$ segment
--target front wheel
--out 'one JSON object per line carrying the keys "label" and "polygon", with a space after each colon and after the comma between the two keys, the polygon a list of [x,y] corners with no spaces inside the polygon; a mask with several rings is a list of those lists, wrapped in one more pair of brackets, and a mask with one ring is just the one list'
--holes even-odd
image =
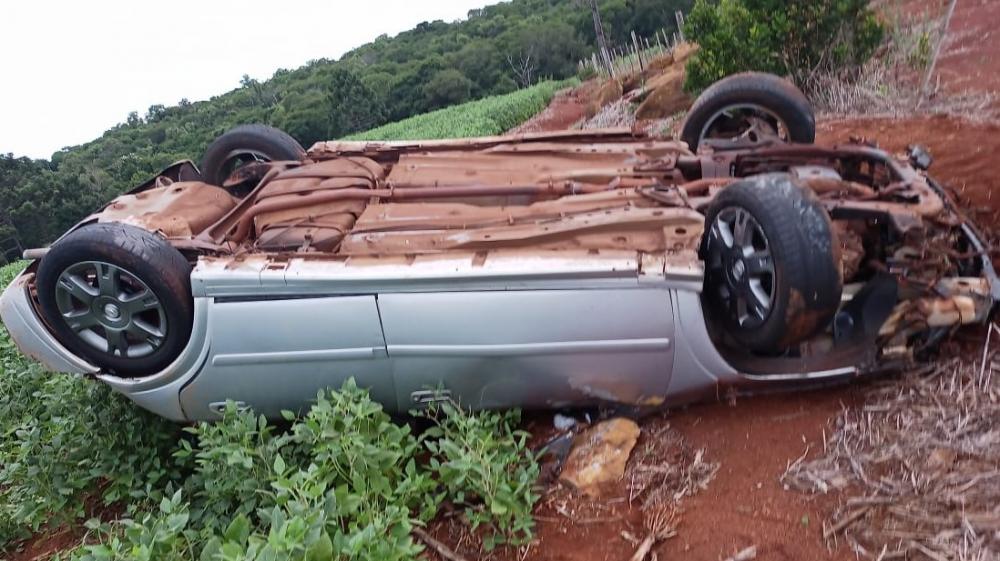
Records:
{"label": "front wheel", "polygon": [[730,185],[717,196],[706,213],[706,230],[701,250],[706,269],[704,299],[711,322],[721,326],[732,340],[751,351],[765,353],[778,353],[813,336],[829,324],[840,304],[842,285],[837,253],[829,216],[811,191],[795,184],[788,174],[775,173],[750,178]]}
{"label": "front wheel", "polygon": [[84,226],[56,243],[39,264],[36,286],[41,313],[56,337],[66,348],[110,373],[125,377],[136,377],[154,374],[164,369],[179,356],[189,339],[193,320],[193,304],[190,285],[190,265],[182,255],[162,238],[145,230],[124,224],[105,223]]}

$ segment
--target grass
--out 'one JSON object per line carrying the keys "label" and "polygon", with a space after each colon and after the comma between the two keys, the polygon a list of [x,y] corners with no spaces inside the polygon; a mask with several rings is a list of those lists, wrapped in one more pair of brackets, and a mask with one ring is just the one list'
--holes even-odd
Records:
{"label": "grass", "polygon": [[[352,381],[336,391],[320,391],[308,414],[277,427],[263,418],[231,406],[221,421],[184,428],[146,413],[101,384],[78,377],[49,373],[20,355],[0,325],[0,555],[16,550],[28,537],[82,524],[86,532],[79,545],[54,557],[79,561],[262,561],[276,559],[311,561],[346,559],[390,561],[416,558],[424,547],[412,537],[412,530],[431,521],[444,501],[462,509],[488,549],[501,543],[523,543],[531,538],[538,465],[526,446],[527,435],[518,430],[519,412],[471,414],[451,404],[422,414],[433,427],[419,435],[396,423]],[[26,264],[22,263],[0,268],[0,288],[5,287]]]}
{"label": "grass", "polygon": [[488,136],[501,134],[519,125],[545,108],[557,91],[578,84],[577,79],[562,81],[548,81],[504,95],[490,97],[416,116],[347,137],[346,140],[409,140]]}

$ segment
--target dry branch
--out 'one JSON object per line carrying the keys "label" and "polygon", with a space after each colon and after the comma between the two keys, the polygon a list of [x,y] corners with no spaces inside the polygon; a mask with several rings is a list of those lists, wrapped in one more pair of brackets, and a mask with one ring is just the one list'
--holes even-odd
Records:
{"label": "dry branch", "polygon": [[726,559],[725,561],[749,561],[755,559],[757,555],[757,546],[752,546],[742,550],[736,554]]}
{"label": "dry branch", "polygon": [[966,361],[945,360],[870,387],[864,404],[842,412],[827,439],[822,457],[792,462],[781,480],[787,487],[820,494],[850,488],[852,496],[844,497],[840,509],[824,527],[824,538],[833,539],[840,534],[862,558],[877,559],[924,558],[954,561],[1000,559],[1000,380],[992,375],[997,366],[1000,337],[991,336],[981,352]]}
{"label": "dry branch", "polygon": [[424,530],[420,528],[414,528],[412,531],[418,538],[429,546],[433,548],[436,552],[449,561],[468,561],[466,558],[460,555],[441,542],[432,537]]}

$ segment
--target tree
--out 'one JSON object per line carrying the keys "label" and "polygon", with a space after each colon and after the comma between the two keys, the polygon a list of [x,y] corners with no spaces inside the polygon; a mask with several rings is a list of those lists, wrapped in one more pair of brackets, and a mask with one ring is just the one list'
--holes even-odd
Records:
{"label": "tree", "polygon": [[282,101],[280,110],[275,117],[275,124],[306,145],[319,141],[337,138],[353,132],[374,127],[385,120],[385,111],[378,96],[364,84],[353,70],[345,65],[330,65],[315,76],[315,82],[307,89],[287,95]]}
{"label": "tree", "polygon": [[455,65],[473,84],[472,97],[482,97],[491,91],[504,71],[504,58],[492,42],[483,40],[472,40],[462,47],[455,56]]}
{"label": "tree", "polygon": [[516,81],[519,87],[527,87],[533,84],[536,74],[537,61],[533,60],[535,55],[531,49],[526,55],[523,51],[518,51],[517,55],[508,55],[507,60]]}
{"label": "tree", "polygon": [[687,20],[684,32],[701,46],[700,51],[688,62],[686,87],[695,92],[732,73],[754,70],[789,76],[800,86],[804,87],[815,73],[855,68],[869,58],[883,38],[884,29],[866,0],[812,0],[808,2],[788,2],[784,0],[697,0]]}
{"label": "tree", "polygon": [[515,78],[522,86],[529,85],[541,77],[563,77],[575,74],[578,61],[587,55],[587,47],[571,24],[559,21],[553,22],[535,22],[520,26],[507,33],[504,38],[509,65]]}
{"label": "tree", "polygon": [[470,99],[473,82],[458,70],[450,68],[439,71],[424,87],[424,95],[430,109],[436,109],[464,102]]}

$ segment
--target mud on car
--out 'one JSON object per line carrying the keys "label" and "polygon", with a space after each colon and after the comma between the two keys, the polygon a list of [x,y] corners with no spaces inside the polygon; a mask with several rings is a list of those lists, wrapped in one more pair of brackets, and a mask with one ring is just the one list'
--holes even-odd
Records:
{"label": "mud on car", "polygon": [[929,177],[930,156],[918,147],[894,156],[862,142],[832,147],[814,146],[815,119],[806,98],[787,82],[765,74],[743,74],[724,79],[701,94],[686,118],[680,141],[628,129],[589,130],[452,140],[385,142],[319,142],[306,151],[287,134],[259,125],[238,126],[210,144],[200,166],[181,161],[80,222],[48,248],[27,252],[33,262],[2,294],[0,315],[20,349],[55,371],[94,376],[155,413],[177,420],[212,419],[231,400],[270,416],[305,406],[318,390],[354,378],[390,410],[403,411],[440,400],[456,400],[469,407],[668,406],[738,390],[809,384],[892,369],[922,358],[958,326],[986,321],[1000,296],[1000,285],[981,235],[942,185]]}

